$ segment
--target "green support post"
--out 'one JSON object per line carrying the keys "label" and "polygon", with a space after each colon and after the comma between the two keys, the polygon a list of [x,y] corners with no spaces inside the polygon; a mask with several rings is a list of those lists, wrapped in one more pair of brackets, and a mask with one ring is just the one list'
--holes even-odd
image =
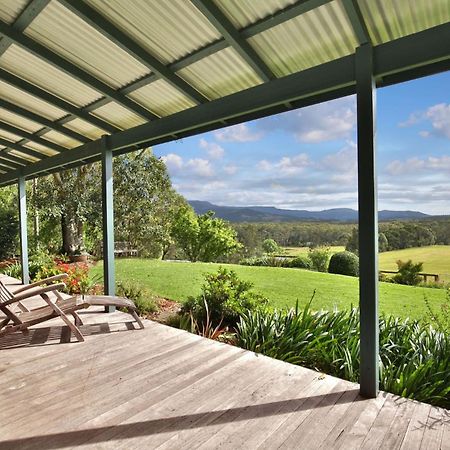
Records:
{"label": "green support post", "polygon": [[26,182],[25,177],[21,176],[18,180],[18,196],[19,218],[20,251],[20,256],[22,272],[22,284],[29,284],[30,279],[29,278],[28,250],[27,216],[26,197]]}
{"label": "green support post", "polygon": [[[103,254],[105,295],[115,295],[115,276],[114,253],[114,221],[113,198],[113,155],[107,144],[108,144],[107,137],[103,136],[101,140],[102,152],[102,200],[103,222]],[[105,307],[105,312],[114,312],[116,307]]]}
{"label": "green support post", "polygon": [[357,131],[358,151],[358,178],[359,234],[360,275],[359,279],[360,293],[360,325],[361,329],[360,346],[360,392],[364,397],[373,398],[378,395],[379,383],[379,330],[378,307],[378,217],[375,134],[375,97],[376,91],[373,73],[373,50],[371,44],[364,44],[356,49],[356,62]]}

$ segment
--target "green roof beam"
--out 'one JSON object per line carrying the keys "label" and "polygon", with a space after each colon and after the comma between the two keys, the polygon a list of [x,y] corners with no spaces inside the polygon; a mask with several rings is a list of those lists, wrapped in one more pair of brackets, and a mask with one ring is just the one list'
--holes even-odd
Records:
{"label": "green roof beam", "polygon": [[236,51],[257,74],[265,83],[275,78],[274,74],[253,48],[240,34],[231,22],[213,1],[209,0],[190,0],[195,6],[211,23],[224,37],[228,44],[233,47]]}

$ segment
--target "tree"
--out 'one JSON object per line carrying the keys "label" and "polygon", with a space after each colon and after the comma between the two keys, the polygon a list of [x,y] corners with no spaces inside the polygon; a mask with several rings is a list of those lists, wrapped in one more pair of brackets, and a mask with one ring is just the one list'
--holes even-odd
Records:
{"label": "tree", "polygon": [[357,255],[359,250],[359,245],[358,238],[359,240],[358,230],[355,226],[352,230],[352,233],[346,245],[346,246],[345,250],[353,253]]}
{"label": "tree", "polygon": [[171,230],[176,211],[187,207],[187,201],[173,189],[166,167],[163,161],[155,157],[149,149],[143,151],[117,157],[114,162],[114,201],[116,240],[129,242],[138,249],[143,256],[164,257],[168,251],[173,242]]}
{"label": "tree", "polygon": [[200,261],[209,262],[217,260],[220,257],[226,256],[240,249],[242,246],[237,240],[236,232],[226,221],[214,217],[214,213],[210,211],[202,215],[196,215],[192,208],[186,207],[180,209],[176,215],[172,227],[172,235],[176,242],[182,249],[189,260],[193,262]]}
{"label": "tree", "polygon": [[275,240],[271,239],[265,239],[262,244],[263,251],[268,254],[272,254],[278,252],[280,248],[279,247]]}
{"label": "tree", "polygon": [[321,272],[327,272],[329,259],[330,259],[330,247],[318,247],[316,248],[310,248],[308,254],[308,258],[310,259],[313,270]]}
{"label": "tree", "polygon": [[[167,249],[171,242],[170,230],[172,218],[176,209],[186,204],[185,200],[173,189],[164,163],[153,155],[151,150],[143,150],[114,158],[114,191],[115,237],[117,241],[126,241],[146,255],[161,256]],[[59,222],[62,233],[61,247],[63,253],[72,254],[86,246],[93,250],[99,247],[101,241],[102,219],[101,198],[101,165],[97,163],[62,172],[40,179],[36,194],[32,199],[34,206],[41,211],[41,218],[45,221],[40,228],[45,229],[45,224],[50,225],[51,230],[45,240],[53,239],[55,226]]]}
{"label": "tree", "polygon": [[78,168],[62,171],[40,179],[38,187],[32,198],[33,206],[39,208],[42,218],[53,224],[59,222],[62,240],[61,249],[63,253],[71,254],[84,249],[84,224],[91,218],[95,223],[101,215],[101,209],[97,207],[100,202],[100,185],[99,170],[98,165],[85,165]]}

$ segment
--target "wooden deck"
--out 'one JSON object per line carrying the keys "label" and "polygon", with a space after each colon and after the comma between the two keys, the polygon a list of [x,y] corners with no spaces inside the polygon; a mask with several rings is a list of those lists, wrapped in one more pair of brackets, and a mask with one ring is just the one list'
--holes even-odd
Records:
{"label": "wooden deck", "polygon": [[82,328],[87,337],[84,343],[69,342],[68,330],[56,319],[32,330],[27,337],[19,334],[0,339],[0,449],[151,449],[280,448],[313,449],[319,448],[450,449],[450,412],[381,392],[377,399],[365,400],[358,396],[358,385],[288,364],[148,321],[145,330],[135,330],[130,316],[123,313],[104,314],[97,309],[82,312],[85,324]]}

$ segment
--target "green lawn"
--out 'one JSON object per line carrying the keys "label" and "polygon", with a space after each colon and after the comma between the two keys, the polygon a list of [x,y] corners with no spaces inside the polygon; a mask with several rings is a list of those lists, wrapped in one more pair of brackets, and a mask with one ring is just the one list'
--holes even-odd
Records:
{"label": "green lawn", "polygon": [[[302,306],[311,298],[315,289],[316,295],[313,305],[316,309],[330,309],[335,307],[342,309],[358,303],[358,278],[296,269],[226,265],[221,264],[236,271],[241,278],[253,282],[256,289],[267,297],[275,307],[294,307],[297,298]],[[156,295],[175,300],[182,301],[190,295],[198,295],[203,279],[203,273],[216,271],[220,264],[206,263],[172,262],[143,259],[116,259],[117,277],[119,281],[129,280],[141,284]],[[380,283],[380,311],[402,317],[421,318],[426,314],[424,299],[425,295],[436,308],[445,300],[445,291],[440,289],[430,289],[397,285],[386,283]],[[101,274],[101,263],[92,269],[94,274]]]}
{"label": "green lawn", "polygon": [[381,270],[397,270],[396,260],[401,260],[406,261],[410,259],[414,262],[424,262],[424,266],[423,271],[427,273],[434,273],[439,274],[442,281],[450,282],[450,246],[446,245],[437,245],[433,246],[420,247],[381,253],[379,256],[379,264]]}

